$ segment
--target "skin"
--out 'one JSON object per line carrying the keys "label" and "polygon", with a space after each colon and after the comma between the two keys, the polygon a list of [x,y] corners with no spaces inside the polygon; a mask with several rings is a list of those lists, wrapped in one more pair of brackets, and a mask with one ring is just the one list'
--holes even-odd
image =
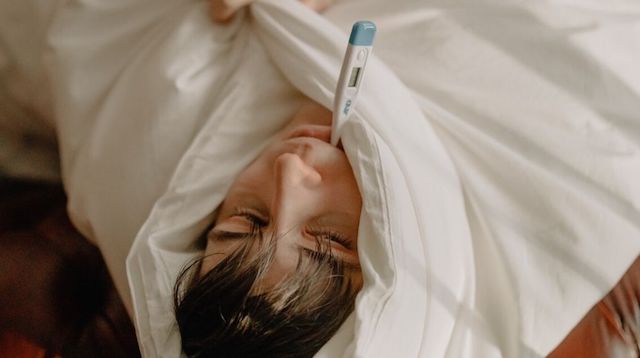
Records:
{"label": "skin", "polygon": [[[209,16],[216,22],[225,23],[231,20],[237,11],[255,1],[256,0],[209,0]],[[300,0],[301,3],[316,11],[322,11],[332,4],[334,0]]]}
{"label": "skin", "polygon": [[[205,252],[206,258],[203,262],[201,274],[207,272],[231,253],[243,239],[220,240],[216,233],[225,232],[244,234],[251,232],[252,224],[250,217],[257,217],[264,225],[263,229],[264,237],[277,239],[274,259],[262,283],[270,286],[279,282],[295,269],[300,255],[300,248],[317,251],[316,238],[330,244],[332,255],[357,269],[349,271],[354,283],[359,284],[362,279],[358,264],[357,239],[359,220],[362,202],[352,169],[343,150],[329,144],[331,129],[331,112],[316,103],[311,102],[302,106],[292,120],[274,139],[252,164],[241,173],[232,185],[221,207],[214,227],[210,233]],[[340,240],[333,240],[329,234],[339,234]]]}

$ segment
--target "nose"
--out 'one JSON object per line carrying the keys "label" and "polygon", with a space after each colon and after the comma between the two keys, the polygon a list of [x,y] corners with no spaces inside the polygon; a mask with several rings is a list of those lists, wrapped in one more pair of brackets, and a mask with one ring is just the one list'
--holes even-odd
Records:
{"label": "nose", "polygon": [[299,155],[291,153],[285,153],[276,158],[274,165],[275,194],[273,197],[272,209],[277,231],[287,231],[299,225],[305,218],[309,212],[315,206],[316,198],[319,194],[322,183],[322,178],[319,172],[311,166],[305,163]]}
{"label": "nose", "polygon": [[312,167],[306,164],[299,155],[291,153],[283,153],[275,161],[275,179],[279,189],[284,189],[288,187],[295,190],[296,187],[311,189],[319,185],[322,180],[320,173]]}

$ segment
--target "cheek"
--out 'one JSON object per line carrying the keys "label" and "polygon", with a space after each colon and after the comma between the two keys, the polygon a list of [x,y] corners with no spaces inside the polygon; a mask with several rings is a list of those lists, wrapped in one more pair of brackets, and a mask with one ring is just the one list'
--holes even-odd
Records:
{"label": "cheek", "polygon": [[360,192],[354,177],[349,166],[348,172],[344,173],[335,179],[334,187],[332,197],[335,202],[345,208],[350,209],[347,211],[352,211],[359,212],[362,205],[362,201]]}
{"label": "cheek", "polygon": [[238,247],[238,243],[231,241],[227,242],[217,241],[208,241],[205,251],[205,257],[203,260],[200,272],[201,275],[206,273],[216,266],[230,254]]}
{"label": "cheek", "polygon": [[264,188],[266,185],[272,177],[272,169],[266,156],[266,152],[258,158],[238,176],[230,189],[230,193],[234,191],[235,188],[240,187]]}
{"label": "cheek", "polygon": [[303,105],[285,128],[283,132],[289,129],[293,128],[298,125],[307,124],[327,125],[330,126],[332,121],[332,115],[331,111],[330,111],[319,104],[313,101],[309,101]]}

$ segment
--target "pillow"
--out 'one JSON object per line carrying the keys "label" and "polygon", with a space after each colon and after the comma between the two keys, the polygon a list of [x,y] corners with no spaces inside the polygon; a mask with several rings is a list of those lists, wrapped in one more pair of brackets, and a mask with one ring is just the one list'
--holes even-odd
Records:
{"label": "pillow", "polygon": [[[210,222],[234,177],[254,158],[299,105],[301,93],[330,108],[347,34],[354,16],[369,16],[380,29],[355,111],[342,139],[363,197],[359,247],[365,281],[354,313],[318,355],[376,357],[399,356],[485,357],[546,355],[615,282],[638,254],[640,192],[634,184],[640,179],[638,139],[637,69],[616,65],[619,52],[637,56],[637,51],[620,45],[637,35],[632,25],[612,30],[609,14],[595,8],[575,14],[566,6],[555,4],[488,4],[444,5],[410,1],[395,5],[382,1],[339,2],[322,17],[294,1],[261,0],[227,26],[210,25],[203,2],[87,1],[60,10],[51,30],[51,66],[54,79],[65,183],[70,196],[70,210],[76,224],[99,243],[124,302],[132,302],[140,345],[145,356],[180,355],[180,342],[173,314],[171,295],[177,273],[189,259],[199,254],[195,241]],[[566,29],[577,24],[600,24],[566,40]],[[601,51],[603,42],[617,51]],[[535,60],[544,52],[546,61]]]}
{"label": "pillow", "polygon": [[213,160],[212,174],[219,177],[217,190],[224,191],[230,180],[268,141],[298,108],[303,98],[269,62],[259,42],[253,37],[251,29],[242,16],[226,26],[211,24],[205,2],[159,1],[134,1],[79,1],[59,7],[49,32],[50,50],[46,57],[55,93],[57,130],[60,143],[63,179],[69,198],[68,210],[75,226],[100,247],[115,284],[132,316],[133,310],[125,262],[136,234],[146,220],[157,199],[165,192],[179,162],[197,137],[211,141],[210,153],[192,154],[202,162]]}
{"label": "pillow", "polygon": [[[429,297],[425,288],[429,283],[429,272],[447,275],[447,281],[438,284],[457,298],[464,290],[464,262],[470,262],[467,225],[449,225],[466,220],[460,188],[450,184],[457,182],[455,171],[442,146],[404,85],[380,62],[374,59],[367,69],[366,83],[354,116],[343,137],[345,150],[353,166],[364,201],[359,237],[361,244],[363,273],[367,283],[358,298],[353,327],[346,326],[318,355],[331,356],[342,355],[350,349],[357,356],[390,355],[412,356],[419,354],[425,335],[431,352],[445,352],[447,342],[439,337],[450,334],[455,318],[448,313],[446,305]],[[128,260],[129,277],[140,331],[146,334],[139,337],[145,354],[154,356],[160,352],[179,353],[179,340],[174,321],[171,296],[177,274],[186,261],[199,253],[192,242],[213,219],[214,209],[219,205],[234,174],[248,163],[229,157],[229,151],[237,151],[234,142],[222,142],[220,137],[229,138],[228,134],[204,125],[178,166],[167,191],[157,203],[137,237]],[[326,106],[330,107],[346,38],[337,28],[303,7],[266,1],[252,8],[254,31],[287,78],[307,96]],[[425,235],[457,237],[461,240],[435,240],[426,243],[420,238]],[[423,190],[411,192],[413,178],[419,178],[425,184]],[[432,250],[447,254],[427,261],[424,253]],[[229,107],[223,113],[235,119],[237,108]],[[390,345],[379,338],[393,333],[394,344]],[[427,225],[419,221],[423,216],[438,217]],[[430,316],[438,325],[427,325],[427,304]],[[388,145],[383,138],[404,138]],[[215,169],[222,163],[226,170],[223,174]],[[351,348],[344,344],[354,342]],[[287,23],[286,29],[278,24]]]}

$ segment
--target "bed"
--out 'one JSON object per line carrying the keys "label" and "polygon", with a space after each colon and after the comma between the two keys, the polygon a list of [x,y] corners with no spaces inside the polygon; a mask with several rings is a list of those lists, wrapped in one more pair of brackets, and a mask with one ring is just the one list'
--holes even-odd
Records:
{"label": "bed", "polygon": [[358,106],[342,138],[364,200],[359,236],[366,239],[360,253],[365,281],[355,312],[317,356],[535,357],[548,355],[631,266],[640,249],[640,121],[640,72],[634,64],[640,56],[640,9],[634,1],[617,1],[606,6],[592,1],[509,2],[505,1],[405,1],[393,4],[383,1],[340,1],[320,16],[294,1],[259,1],[226,25],[210,24],[203,1],[76,1],[59,4],[47,33],[46,65],[52,80],[64,181],[74,224],[100,247],[116,285],[136,323],[138,339],[144,356],[181,355],[170,299],[176,275],[185,262],[199,254],[195,240],[208,225],[234,176],[249,163],[306,96],[330,108],[348,30],[353,20],[365,18],[377,22],[379,33]]}

